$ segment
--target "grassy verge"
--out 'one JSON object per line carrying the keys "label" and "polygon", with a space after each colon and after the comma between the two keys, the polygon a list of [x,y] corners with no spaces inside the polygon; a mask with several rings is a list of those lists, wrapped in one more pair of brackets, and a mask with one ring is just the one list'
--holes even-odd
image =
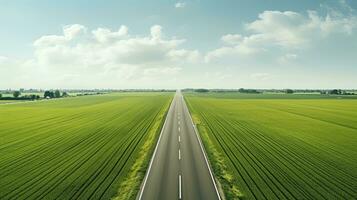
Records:
{"label": "grassy verge", "polygon": [[140,186],[143,180],[151,158],[153,152],[155,147],[156,142],[159,136],[167,114],[171,101],[164,107],[164,108],[153,125],[144,144],[140,150],[138,157],[135,162],[131,168],[129,173],[126,179],[122,183],[119,187],[117,195],[111,199],[116,200],[130,200],[135,199],[140,189]]}

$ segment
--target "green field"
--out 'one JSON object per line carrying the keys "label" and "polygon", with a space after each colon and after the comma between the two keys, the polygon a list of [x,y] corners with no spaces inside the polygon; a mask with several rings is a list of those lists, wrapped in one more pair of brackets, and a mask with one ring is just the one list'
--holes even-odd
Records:
{"label": "green field", "polygon": [[131,199],[135,198],[139,186],[143,177],[160,130],[173,94],[157,93],[115,93],[105,95],[80,97],[27,103],[0,105],[0,199],[78,199],[109,199],[115,197],[119,199]]}
{"label": "green field", "polygon": [[20,102],[17,100],[0,100],[0,104],[7,104],[16,102]]}
{"label": "green field", "polygon": [[255,199],[357,199],[357,99],[344,99],[340,96],[328,96],[314,95],[304,98],[300,95],[270,95],[253,95],[218,93],[199,94],[189,93],[184,95],[198,128],[205,146],[214,171],[223,188],[228,199],[238,198]]}

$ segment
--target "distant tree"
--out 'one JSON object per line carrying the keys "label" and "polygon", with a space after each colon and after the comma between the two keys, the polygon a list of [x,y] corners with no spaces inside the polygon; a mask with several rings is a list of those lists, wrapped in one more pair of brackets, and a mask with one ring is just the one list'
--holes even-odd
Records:
{"label": "distant tree", "polygon": [[45,91],[44,94],[44,98],[54,98],[54,93],[51,91]]}
{"label": "distant tree", "polygon": [[67,92],[63,92],[62,95],[62,97],[66,97],[69,96]]}
{"label": "distant tree", "polygon": [[2,94],[0,92],[0,98],[2,98]]}
{"label": "distant tree", "polygon": [[209,90],[207,89],[196,89],[193,91],[198,92],[209,92]]}
{"label": "distant tree", "polygon": [[329,90],[329,94],[331,94],[336,95],[341,94],[341,90],[339,89],[334,89],[330,91]]}
{"label": "distant tree", "polygon": [[285,93],[288,94],[293,94],[295,92],[291,89],[286,89]]}
{"label": "distant tree", "polygon": [[21,95],[21,92],[19,91],[15,91],[13,94],[14,97],[17,98]]}
{"label": "distant tree", "polygon": [[38,95],[32,94],[33,95],[29,95],[29,98],[32,100],[38,99],[40,97]]}
{"label": "distant tree", "polygon": [[260,92],[254,89],[247,89],[242,88],[238,89],[238,92],[243,93],[251,93],[256,94],[260,93]]}
{"label": "distant tree", "polygon": [[55,98],[60,98],[61,96],[61,94],[59,90],[55,90],[54,95]]}

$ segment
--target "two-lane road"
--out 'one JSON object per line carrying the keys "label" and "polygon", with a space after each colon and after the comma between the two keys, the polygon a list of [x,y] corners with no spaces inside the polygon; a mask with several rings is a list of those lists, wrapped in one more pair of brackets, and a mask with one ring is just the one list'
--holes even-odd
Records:
{"label": "two-lane road", "polygon": [[197,200],[201,199],[208,200],[220,200],[216,185],[204,154],[202,145],[196,133],[192,123],[190,115],[181,93],[178,91],[175,96],[169,109],[166,120],[164,125],[152,159],[146,175],[141,189],[138,196],[138,200],[173,200],[178,199]]}

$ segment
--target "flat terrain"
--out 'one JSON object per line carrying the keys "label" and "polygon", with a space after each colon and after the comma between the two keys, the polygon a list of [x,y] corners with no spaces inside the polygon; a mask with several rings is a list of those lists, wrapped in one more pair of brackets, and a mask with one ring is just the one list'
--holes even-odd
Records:
{"label": "flat terrain", "polygon": [[202,149],[191,120],[189,112],[180,92],[177,92],[167,115],[167,119],[160,137],[151,167],[150,167],[142,189],[139,195],[139,200],[172,200],[176,199],[209,200],[218,200],[219,197],[211,175]]}
{"label": "flat terrain", "polygon": [[7,104],[11,103],[18,102],[17,100],[0,100],[0,104]]}
{"label": "flat terrain", "polygon": [[[78,199],[109,199],[119,193],[119,200],[123,196],[135,198],[148,163],[173,94],[153,93],[115,93],[105,95],[80,97],[27,103],[2,105],[0,107],[0,199]],[[142,175],[137,177],[137,174],[141,170]]]}
{"label": "flat terrain", "polygon": [[300,95],[253,95],[217,93],[200,94],[188,93],[185,97],[195,122],[199,130],[215,172],[229,198],[240,197],[251,199],[357,199],[356,185],[357,181],[357,99],[345,99],[341,96],[323,96],[315,95],[304,98]]}

